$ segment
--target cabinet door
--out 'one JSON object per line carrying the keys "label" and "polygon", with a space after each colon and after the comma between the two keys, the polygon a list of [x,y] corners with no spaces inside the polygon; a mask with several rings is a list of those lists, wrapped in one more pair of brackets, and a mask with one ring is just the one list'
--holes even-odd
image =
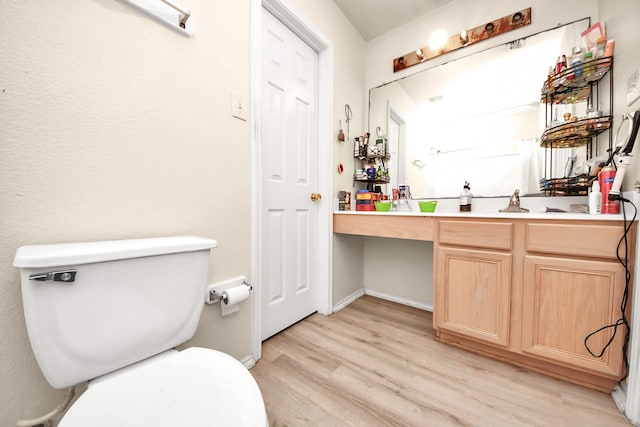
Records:
{"label": "cabinet door", "polygon": [[506,347],[509,341],[509,321],[511,285],[511,268],[512,258],[510,254],[490,251],[443,247],[438,247],[436,257],[436,299],[435,324],[436,328],[452,332],[495,345]]}
{"label": "cabinet door", "polygon": [[[624,327],[619,327],[618,332],[612,344],[600,359],[589,354],[584,344],[585,337],[591,333],[606,325],[612,324],[621,317],[620,306],[625,284],[625,270],[619,263],[615,262],[560,258],[537,256],[526,256],[523,303],[523,351],[529,354],[559,362],[567,366],[618,378],[621,374]],[[589,338],[589,345],[593,353],[598,354],[612,335],[612,328]]]}

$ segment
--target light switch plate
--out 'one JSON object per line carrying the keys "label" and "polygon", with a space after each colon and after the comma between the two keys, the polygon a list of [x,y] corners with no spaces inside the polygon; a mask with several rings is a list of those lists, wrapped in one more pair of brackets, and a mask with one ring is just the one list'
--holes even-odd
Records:
{"label": "light switch plate", "polygon": [[639,84],[640,69],[638,69],[630,76],[627,82],[627,105],[630,106],[636,101],[640,98],[640,82]]}
{"label": "light switch plate", "polygon": [[231,93],[232,112],[232,116],[244,121],[246,121],[248,117],[248,106],[244,97],[233,90]]}

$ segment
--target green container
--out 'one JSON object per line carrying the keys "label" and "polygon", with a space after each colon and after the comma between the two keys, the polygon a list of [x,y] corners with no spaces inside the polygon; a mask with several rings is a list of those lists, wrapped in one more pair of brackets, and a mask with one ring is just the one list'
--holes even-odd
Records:
{"label": "green container", "polygon": [[375,202],[374,204],[376,211],[385,212],[391,211],[390,210],[392,206],[392,202],[390,201],[383,201],[381,202]]}
{"label": "green container", "polygon": [[437,201],[420,201],[419,203],[419,207],[421,212],[434,212],[436,208],[437,204]]}

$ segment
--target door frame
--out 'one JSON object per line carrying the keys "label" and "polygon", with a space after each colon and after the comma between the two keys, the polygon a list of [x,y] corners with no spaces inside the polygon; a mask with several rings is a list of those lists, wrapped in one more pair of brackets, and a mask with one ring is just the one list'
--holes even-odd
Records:
{"label": "door frame", "polygon": [[262,281],[261,254],[262,214],[261,173],[261,123],[260,110],[262,75],[261,64],[262,47],[261,43],[262,19],[262,6],[318,53],[318,182],[318,191],[324,196],[318,208],[318,254],[317,258],[318,278],[317,312],[327,315],[332,313],[332,212],[333,200],[331,174],[332,147],[333,81],[333,45],[300,14],[283,0],[250,0],[250,87],[251,165],[252,175],[251,216],[252,229],[251,236],[251,273],[253,285],[252,317],[251,326],[251,344],[253,356],[256,361],[261,358],[261,285]]}
{"label": "door frame", "polygon": [[397,158],[396,187],[401,184],[406,184],[408,180],[407,177],[407,170],[406,163],[407,159],[406,152],[406,122],[396,107],[388,99],[387,104],[387,137],[390,138],[391,120],[398,124]]}

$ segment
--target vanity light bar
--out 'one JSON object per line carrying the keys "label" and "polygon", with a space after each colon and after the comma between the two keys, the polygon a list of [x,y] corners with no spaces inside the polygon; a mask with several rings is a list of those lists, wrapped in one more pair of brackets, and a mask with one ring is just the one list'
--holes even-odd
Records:
{"label": "vanity light bar", "polygon": [[436,57],[499,35],[531,24],[531,8],[527,8],[476,27],[448,37],[444,45],[439,49],[433,49],[428,46],[423,47],[399,57],[393,59],[393,66],[394,72],[398,72],[402,70],[421,63]]}

